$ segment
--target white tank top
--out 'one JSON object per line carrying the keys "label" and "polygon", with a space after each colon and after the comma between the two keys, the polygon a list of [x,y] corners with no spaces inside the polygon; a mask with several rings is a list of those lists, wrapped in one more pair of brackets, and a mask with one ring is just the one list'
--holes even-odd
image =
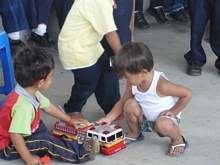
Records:
{"label": "white tank top", "polygon": [[[154,76],[151,84],[149,88],[146,92],[142,92],[138,91],[137,86],[132,86],[132,93],[134,96],[134,97],[139,103],[146,118],[150,121],[156,121],[160,113],[164,111],[164,110],[168,110],[172,108],[176,103],[178,99],[177,97],[171,96],[161,97],[157,95],[156,90],[157,84],[160,76],[162,76],[167,79],[164,74],[163,72],[154,71]],[[181,118],[180,117],[180,112],[177,117]]]}

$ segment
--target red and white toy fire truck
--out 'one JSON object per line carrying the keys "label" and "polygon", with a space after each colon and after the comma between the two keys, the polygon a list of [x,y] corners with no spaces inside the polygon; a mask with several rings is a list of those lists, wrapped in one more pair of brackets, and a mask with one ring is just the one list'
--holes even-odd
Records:
{"label": "red and white toy fire truck", "polygon": [[86,138],[90,138],[96,135],[100,143],[100,152],[106,155],[111,155],[125,148],[126,146],[124,142],[123,136],[122,129],[119,125],[111,124],[113,125],[108,125],[105,123],[99,124],[97,125],[93,124],[86,126],[79,126],[76,130],[76,128],[66,123],[61,121],[61,122],[58,121],[54,123],[54,126],[53,135],[57,138],[64,136],[73,140],[78,140],[78,143],[82,144],[85,140]]}

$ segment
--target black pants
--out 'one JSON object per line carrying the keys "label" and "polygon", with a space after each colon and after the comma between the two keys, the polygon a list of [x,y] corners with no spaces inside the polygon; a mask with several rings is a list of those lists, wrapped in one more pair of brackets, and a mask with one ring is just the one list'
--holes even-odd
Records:
{"label": "black pants", "polygon": [[86,103],[88,98],[94,93],[98,104],[103,110],[106,115],[113,107],[120,98],[119,87],[119,81],[117,76],[113,69],[110,67],[109,62],[109,55],[108,57],[106,53],[103,53],[96,63],[93,65],[89,67],[78,69],[71,70],[74,76],[74,84],[72,88],[71,95],[67,103],[64,104],[64,108],[67,113],[74,112],[81,112],[83,107]]}
{"label": "black pants", "polygon": [[58,22],[60,29],[61,29],[65,21],[67,15],[74,2],[74,0],[55,0],[54,2],[57,16],[58,20]]}
{"label": "black pants", "polygon": [[38,24],[43,23],[47,25],[48,23],[51,11],[52,3],[53,5],[53,0],[22,0],[25,10],[27,18],[30,28],[30,29],[34,29],[37,28]]}
{"label": "black pants", "polygon": [[216,55],[217,56],[217,60],[215,62],[215,66],[219,71],[220,69],[220,0],[190,0],[192,1],[188,1],[189,12],[191,19],[191,39],[190,44],[191,50],[187,53],[186,53],[184,57],[189,65],[193,63],[195,61],[199,62],[202,67],[206,62],[206,55],[202,46],[202,40],[204,33],[206,25],[210,19],[210,44],[211,48]]}

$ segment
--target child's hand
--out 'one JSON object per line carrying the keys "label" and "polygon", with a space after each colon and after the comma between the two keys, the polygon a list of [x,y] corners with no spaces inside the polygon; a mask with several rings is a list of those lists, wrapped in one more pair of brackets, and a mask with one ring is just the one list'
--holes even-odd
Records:
{"label": "child's hand", "polygon": [[100,124],[104,122],[108,124],[109,126],[111,124],[112,120],[107,117],[102,117],[104,118],[101,118],[97,121],[95,121],[96,124]]}
{"label": "child's hand", "polygon": [[40,158],[38,156],[34,155],[32,155],[28,156],[29,157],[25,160],[24,160],[26,165],[40,165],[41,163]]}
{"label": "child's hand", "polygon": [[115,1],[116,0],[112,0],[112,4],[114,9],[117,9],[117,5]]}
{"label": "child's hand", "polygon": [[162,112],[161,111],[160,116],[165,116],[176,117],[176,114],[171,110],[166,110]]}
{"label": "child's hand", "polygon": [[88,126],[90,124],[86,119],[82,118],[73,118],[69,124],[77,128],[78,128],[79,125]]}

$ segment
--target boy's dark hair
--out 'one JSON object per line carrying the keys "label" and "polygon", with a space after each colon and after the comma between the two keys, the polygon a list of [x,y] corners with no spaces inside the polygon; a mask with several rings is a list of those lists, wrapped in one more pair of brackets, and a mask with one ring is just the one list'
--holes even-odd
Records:
{"label": "boy's dark hair", "polygon": [[18,84],[24,88],[25,87],[29,87],[34,85],[38,80],[45,79],[48,75],[54,68],[54,59],[53,57],[46,49],[38,47],[34,47],[26,46],[19,52],[15,58],[13,63],[14,65],[14,70],[15,78]]}
{"label": "boy's dark hair", "polygon": [[124,44],[119,52],[115,57],[113,63],[113,67],[117,73],[124,75],[125,71],[131,73],[131,74],[135,74],[139,73],[144,69],[151,71],[154,65],[153,57],[151,52],[147,46],[143,43],[139,42],[129,42],[125,44]]}

